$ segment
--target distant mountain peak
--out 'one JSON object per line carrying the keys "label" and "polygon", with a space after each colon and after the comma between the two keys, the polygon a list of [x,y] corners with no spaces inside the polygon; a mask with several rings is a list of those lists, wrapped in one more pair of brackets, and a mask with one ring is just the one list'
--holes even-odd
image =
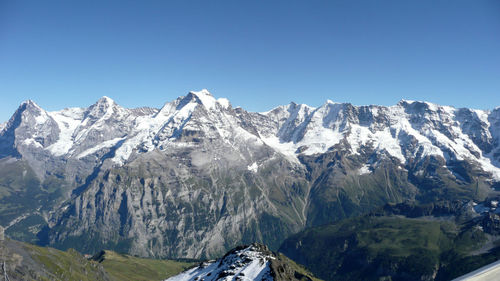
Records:
{"label": "distant mountain peak", "polygon": [[33,106],[39,108],[41,107],[37,105],[33,100],[29,99],[24,101],[21,104],[21,106],[25,105],[29,106]]}
{"label": "distant mountain peak", "polygon": [[89,107],[89,115],[91,116],[101,118],[99,117],[105,116],[109,117],[112,115],[116,108],[121,108],[114,100],[106,96],[103,96],[95,103]]}
{"label": "distant mountain peak", "polygon": [[99,104],[115,104],[115,101],[109,97],[107,96],[103,96],[96,102]]}
{"label": "distant mountain peak", "polygon": [[190,101],[194,99],[195,100],[200,104],[201,104],[208,110],[210,110],[215,109],[217,104],[218,104],[224,108],[228,108],[230,106],[230,102],[226,98],[222,98],[216,99],[207,89],[203,89],[199,91],[190,91],[186,97],[185,99],[187,99]]}
{"label": "distant mountain peak", "polygon": [[325,104],[340,104],[337,102],[335,102],[329,99],[328,98],[325,102]]}
{"label": "distant mountain peak", "polygon": [[192,95],[203,96],[208,96],[213,97],[213,96],[207,89],[203,89],[199,91],[191,91],[188,93],[194,94]]}
{"label": "distant mountain peak", "polygon": [[417,101],[413,100],[402,99],[397,103],[400,104],[406,104],[404,103],[408,104],[411,104]]}

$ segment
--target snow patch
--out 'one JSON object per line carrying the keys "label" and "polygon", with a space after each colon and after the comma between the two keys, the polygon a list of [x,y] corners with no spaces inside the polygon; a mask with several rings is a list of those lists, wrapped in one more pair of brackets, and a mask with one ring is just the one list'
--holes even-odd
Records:
{"label": "snow patch", "polygon": [[258,165],[255,161],[254,163],[248,166],[247,167],[248,170],[253,172],[256,173],[257,173],[259,165],[258,167]]}
{"label": "snow patch", "polygon": [[32,138],[28,138],[23,141],[24,144],[28,146],[34,146],[38,148],[43,148],[43,145],[38,142],[34,139]]}
{"label": "snow patch", "polygon": [[277,136],[271,136],[263,137],[261,136],[262,141],[267,145],[284,156],[288,159],[294,162],[299,163],[299,161],[295,153],[296,149],[296,145],[290,142],[281,142]]}
{"label": "snow patch", "polygon": [[224,98],[219,98],[218,100],[217,98],[217,103],[219,103],[223,108],[228,109],[230,107],[230,103],[228,99]]}
{"label": "snow patch", "polygon": [[370,174],[371,173],[370,168],[370,166],[366,164],[362,166],[358,171],[358,175]]}
{"label": "snow patch", "polygon": [[102,142],[102,143],[95,146],[91,148],[86,150],[78,155],[77,158],[78,159],[79,159],[83,158],[100,150],[104,148],[109,148],[114,146],[119,142],[125,139],[125,137],[120,137],[122,138],[116,138],[106,141]]}

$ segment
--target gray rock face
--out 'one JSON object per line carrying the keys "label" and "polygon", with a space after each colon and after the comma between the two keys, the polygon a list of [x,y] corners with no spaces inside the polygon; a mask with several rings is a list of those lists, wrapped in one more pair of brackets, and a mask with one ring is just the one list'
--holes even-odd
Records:
{"label": "gray rock face", "polygon": [[[63,248],[72,247],[87,252],[110,248],[143,256],[196,258],[216,256],[239,244],[260,241],[275,249],[285,237],[308,226],[332,222],[345,217],[366,212],[388,202],[400,202],[407,199],[431,201],[441,197],[468,198],[484,197],[500,179],[500,108],[491,112],[467,109],[458,109],[422,102],[402,101],[394,106],[357,106],[328,102],[317,108],[292,103],[264,113],[252,113],[240,108],[233,109],[227,100],[215,98],[205,90],[189,94],[165,105],[160,110],[148,108],[126,109],[105,96],[88,108],[70,108],[55,112],[46,112],[31,101],[24,103],[0,132],[0,163],[26,163],[39,179],[33,188],[48,197],[47,201],[37,203],[46,208],[32,212],[46,219],[48,226],[38,234],[43,242]],[[9,202],[13,196],[5,196],[0,201]],[[4,183],[8,191],[13,190],[12,184]],[[17,209],[12,215],[26,215]],[[20,172],[18,182],[24,177]]]}

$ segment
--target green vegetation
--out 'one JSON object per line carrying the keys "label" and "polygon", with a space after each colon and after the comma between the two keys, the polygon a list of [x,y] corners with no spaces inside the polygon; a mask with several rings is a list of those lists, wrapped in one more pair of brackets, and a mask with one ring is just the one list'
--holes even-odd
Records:
{"label": "green vegetation", "polygon": [[[293,272],[293,278],[299,280],[310,281],[308,280],[317,281],[323,281],[317,278],[303,266],[296,263],[284,255],[280,253],[277,254],[277,259],[271,261],[271,267],[273,271],[274,271],[276,275],[276,279],[291,280],[290,276],[281,276],[292,272]],[[286,272],[288,267],[290,272]],[[283,266],[284,263],[287,266]]]}
{"label": "green vegetation", "polygon": [[112,251],[104,251],[92,258],[98,261],[104,268],[107,273],[113,278],[117,280],[132,280],[143,281],[152,280],[163,280],[171,276],[176,275],[194,265],[194,262],[190,262],[167,260],[159,260],[133,257],[128,255],[119,254]]}
{"label": "green vegetation", "polygon": [[163,280],[169,277],[177,274],[194,265],[195,263],[191,261],[156,260],[152,259],[139,258],[127,255],[123,255],[110,251],[104,251],[90,259],[88,259],[73,249],[62,251],[53,248],[45,247],[41,247],[9,239],[0,243],[0,259],[6,261],[8,270],[8,275],[14,280],[78,280],[87,281],[100,280],[104,281],[139,280]]}
{"label": "green vegetation", "polygon": [[6,232],[8,236],[14,239],[31,243],[37,243],[38,241],[37,233],[47,224],[43,217],[37,214],[31,215],[26,217],[26,218],[11,226]]}
{"label": "green vegetation", "polygon": [[[398,216],[366,216],[344,220],[335,224],[308,229],[286,240],[279,250],[291,258],[309,268],[316,276],[329,280],[379,280],[379,278],[391,278],[391,280],[426,280],[439,273],[442,280],[457,276],[458,272],[452,270],[457,262],[467,263],[467,255],[474,250],[486,240],[485,234],[475,228],[467,228],[456,224],[451,221],[407,218]],[[484,265],[492,259],[486,256]],[[449,269],[445,272],[449,264]]]}
{"label": "green vegetation", "polygon": [[51,248],[33,246],[29,244],[25,244],[25,246],[32,254],[33,259],[38,262],[47,272],[48,277],[47,280],[110,280],[107,275],[99,264],[93,261],[89,261],[76,251],[71,249],[67,251],[61,251]]}
{"label": "green vegetation", "polygon": [[44,193],[41,189],[40,183],[36,176],[29,166],[24,161],[15,161],[7,162],[5,159],[0,162],[0,225],[5,225],[15,218],[26,212],[33,211],[44,200]]}
{"label": "green vegetation", "polygon": [[49,175],[45,181],[41,182],[29,165],[25,160],[6,158],[0,160],[0,225],[7,226],[15,220],[17,222],[7,229],[6,232],[10,237],[14,239],[32,243],[38,243],[36,235],[46,224],[45,219],[40,215],[45,211],[50,210],[55,202],[61,198],[63,191],[63,180],[53,175]]}

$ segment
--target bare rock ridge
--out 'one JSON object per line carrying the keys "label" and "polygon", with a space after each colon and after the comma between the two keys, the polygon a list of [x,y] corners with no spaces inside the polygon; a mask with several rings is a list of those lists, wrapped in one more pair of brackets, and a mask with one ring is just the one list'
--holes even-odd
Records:
{"label": "bare rock ridge", "polygon": [[425,102],[403,101],[393,106],[356,106],[328,101],[318,108],[293,103],[261,113],[249,112],[241,108],[233,108],[227,99],[216,99],[205,89],[168,102],[161,109],[147,108],[126,109],[106,96],[87,108],[71,108],[50,112],[29,101],[23,103],[8,122],[0,126],[0,204],[7,207],[0,210],[0,223],[11,237],[65,249],[71,247],[88,254],[106,248],[149,257],[194,258],[215,257],[240,244],[261,241],[276,250],[285,238],[309,226],[316,226],[367,212],[386,203],[397,203],[409,200],[428,202],[445,197],[449,199],[482,199],[500,185],[500,108],[488,111],[442,106]]}

